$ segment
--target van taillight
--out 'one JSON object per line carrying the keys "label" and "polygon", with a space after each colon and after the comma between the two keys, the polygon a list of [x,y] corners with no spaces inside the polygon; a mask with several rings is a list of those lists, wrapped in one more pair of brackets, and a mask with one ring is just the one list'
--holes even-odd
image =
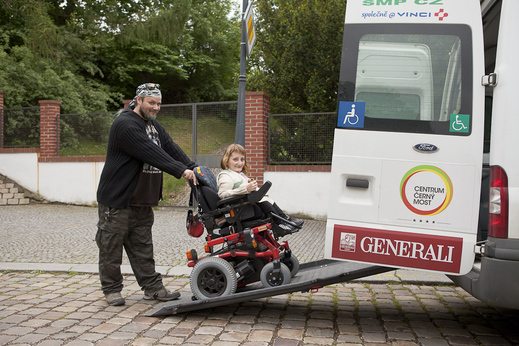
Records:
{"label": "van taillight", "polygon": [[508,238],[508,207],[509,203],[508,192],[508,179],[506,173],[502,167],[498,166],[490,166],[490,180],[489,203],[489,225],[488,236],[499,238]]}

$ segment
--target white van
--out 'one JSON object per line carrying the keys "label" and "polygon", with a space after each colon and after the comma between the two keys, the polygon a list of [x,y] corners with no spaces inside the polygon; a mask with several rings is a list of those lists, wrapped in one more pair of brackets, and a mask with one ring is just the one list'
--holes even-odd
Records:
{"label": "white van", "polygon": [[[519,147],[519,117],[514,115],[514,81],[519,80],[519,43],[511,36],[519,30],[519,21],[513,19],[513,13],[519,13],[519,0],[485,0],[481,8],[478,0],[347,0],[338,101],[338,120],[335,132],[325,253],[326,257],[395,267],[430,270],[446,274],[477,298],[494,305],[519,308],[519,218],[508,211],[518,204],[519,166],[512,150]],[[477,243],[485,132],[485,94],[489,100],[493,88],[493,114],[490,146],[490,225],[486,243]],[[474,268],[475,254],[482,252],[481,270]]]}

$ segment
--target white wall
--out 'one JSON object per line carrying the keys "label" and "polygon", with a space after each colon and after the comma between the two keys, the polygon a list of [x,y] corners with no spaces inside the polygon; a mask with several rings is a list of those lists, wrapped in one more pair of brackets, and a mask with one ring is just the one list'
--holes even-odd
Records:
{"label": "white wall", "polygon": [[[100,175],[104,166],[104,162],[57,162],[39,163],[37,153],[24,153],[22,154],[0,154],[0,173],[10,178],[25,188],[39,194],[48,201],[85,205],[92,205],[96,203],[96,193]],[[325,219],[327,214],[327,208],[329,196],[329,172],[265,172],[264,181],[270,180],[273,185],[269,192],[269,196],[288,214],[304,214],[319,219]]]}
{"label": "white wall", "polygon": [[29,153],[13,154],[0,154],[0,173],[8,177],[20,185],[29,190],[40,195],[48,201],[85,205],[93,205],[96,201],[96,193],[100,175],[105,162],[55,162],[39,163],[37,153]]}
{"label": "white wall", "polygon": [[304,214],[319,219],[326,219],[329,200],[329,190],[330,172],[264,172],[264,181],[270,180],[273,184],[268,194],[287,214],[293,214],[297,213]]}
{"label": "white wall", "polygon": [[38,153],[21,153],[19,154],[0,154],[0,174],[4,175],[8,177],[33,192],[38,192]]}
{"label": "white wall", "polygon": [[48,200],[76,204],[82,204],[91,205],[95,203],[98,183],[101,172],[105,162],[52,162],[50,163],[40,163],[40,177],[39,194]]}

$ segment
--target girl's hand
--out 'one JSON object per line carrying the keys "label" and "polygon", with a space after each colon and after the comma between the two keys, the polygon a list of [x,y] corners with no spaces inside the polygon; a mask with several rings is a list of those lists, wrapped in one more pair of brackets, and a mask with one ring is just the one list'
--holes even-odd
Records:
{"label": "girl's hand", "polygon": [[248,180],[250,181],[247,185],[247,191],[250,192],[255,191],[257,189],[258,185],[257,186],[257,181],[253,180]]}

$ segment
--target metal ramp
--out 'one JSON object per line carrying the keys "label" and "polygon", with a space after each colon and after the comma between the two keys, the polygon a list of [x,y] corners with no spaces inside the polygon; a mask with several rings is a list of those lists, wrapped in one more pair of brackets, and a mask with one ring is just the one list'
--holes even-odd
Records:
{"label": "metal ramp", "polygon": [[393,270],[396,268],[377,266],[374,265],[327,259],[318,260],[300,264],[300,270],[292,280],[290,284],[273,287],[264,288],[260,282],[248,285],[235,294],[215,298],[200,300],[192,300],[190,292],[184,293],[179,300],[163,303],[159,305],[145,315],[151,317],[172,315],[192,311],[239,303],[261,298],[284,294],[298,291],[305,292],[318,288],[337,283],[344,282]]}

